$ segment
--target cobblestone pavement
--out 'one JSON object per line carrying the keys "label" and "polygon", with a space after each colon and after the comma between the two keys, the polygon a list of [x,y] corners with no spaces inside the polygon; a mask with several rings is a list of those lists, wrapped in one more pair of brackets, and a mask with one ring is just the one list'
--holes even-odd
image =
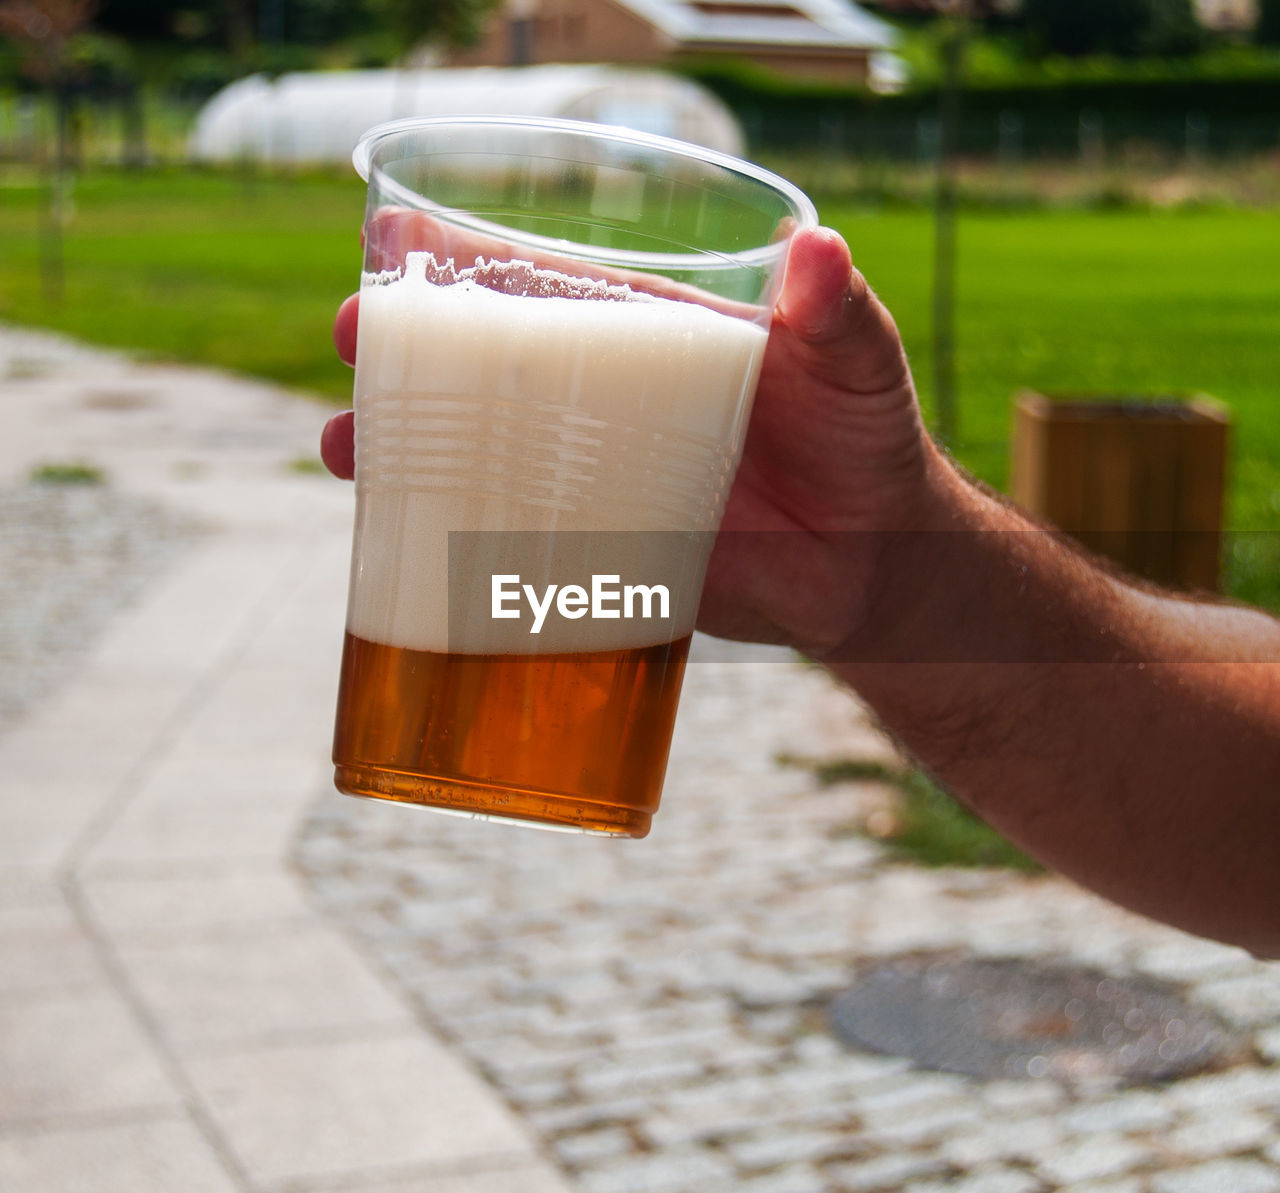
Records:
{"label": "cobblestone pavement", "polygon": [[[58,484],[33,482],[26,476],[0,488],[0,733],[28,706],[62,680],[95,637],[119,611],[134,602],[199,528],[199,522],[159,504],[99,483]],[[126,358],[64,338],[5,326],[0,331],[0,381],[31,381],[79,367],[106,381],[127,367]],[[42,461],[46,465],[91,465],[88,461],[58,457]],[[90,393],[89,400],[102,407],[107,395]]]}
{"label": "cobblestone pavement", "polygon": [[0,490],[0,733],[25,707],[55,686],[114,615],[137,599],[198,530],[198,522],[172,514],[161,505],[96,484],[33,483]]}
{"label": "cobblestone pavement", "polygon": [[[472,1059],[532,1125],[584,1193],[817,1193],[903,1190],[907,1193],[1262,1193],[1280,1188],[1280,972],[1234,949],[1198,941],[1118,911],[1056,878],[922,869],[897,863],[851,826],[865,802],[856,786],[821,789],[804,771],[777,764],[777,754],[883,756],[887,748],[823,674],[791,662],[716,662],[690,666],[663,808],[646,842],[612,842],[461,822],[414,810],[359,802],[327,803],[304,830],[296,856],[317,897],[408,990],[430,1022]],[[825,1004],[871,961],[926,950],[1065,960],[1177,982],[1252,1040],[1253,1055],[1227,1070],[1148,1089],[1034,1080],[989,1082],[914,1069],[904,1060],[847,1051],[827,1031]]]}

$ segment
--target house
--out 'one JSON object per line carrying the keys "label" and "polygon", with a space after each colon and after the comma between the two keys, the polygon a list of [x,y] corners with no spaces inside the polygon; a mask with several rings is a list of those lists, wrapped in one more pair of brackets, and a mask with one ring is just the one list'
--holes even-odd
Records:
{"label": "house", "polygon": [[450,65],[518,65],[547,62],[601,62],[655,65],[719,57],[747,60],[780,74],[839,82],[870,82],[874,58],[895,45],[895,30],[848,0],[507,0],[494,14],[477,47],[450,55]]}
{"label": "house", "polygon": [[1204,27],[1217,31],[1238,33],[1252,30],[1258,20],[1258,9],[1257,0],[1195,0],[1196,17]]}
{"label": "house", "polygon": [[963,11],[973,16],[981,18],[1012,15],[1021,8],[1021,0],[863,0],[865,6],[891,15],[916,17],[954,14]]}

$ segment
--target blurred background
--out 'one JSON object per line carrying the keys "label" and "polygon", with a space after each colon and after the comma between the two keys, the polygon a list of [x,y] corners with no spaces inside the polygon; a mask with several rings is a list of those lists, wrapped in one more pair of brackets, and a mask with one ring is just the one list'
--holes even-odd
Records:
{"label": "blurred background", "polygon": [[440,0],[271,0],[206,3],[129,0],[6,0],[0,7],[0,317],[154,354],[245,371],[342,402],[350,382],[323,335],[336,300],[355,286],[361,187],[347,161],[361,129],[394,115],[503,110],[574,116],[647,128],[743,152],[806,187],[899,320],[933,425],[965,464],[997,487],[1009,486],[1011,401],[1019,390],[1089,397],[1209,394],[1230,411],[1235,433],[1222,519],[1234,535],[1220,555],[1225,592],[1280,607],[1280,557],[1269,534],[1280,521],[1280,427],[1271,415],[1280,314],[1280,15],[1277,0],[882,0],[857,6],[842,0]]}

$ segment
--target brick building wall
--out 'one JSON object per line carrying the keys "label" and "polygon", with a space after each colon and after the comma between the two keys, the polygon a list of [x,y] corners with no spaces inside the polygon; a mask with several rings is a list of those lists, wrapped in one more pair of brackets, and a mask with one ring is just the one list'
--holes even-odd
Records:
{"label": "brick building wall", "polygon": [[450,54],[450,66],[502,66],[547,63],[606,63],[659,65],[687,58],[705,59],[718,55],[751,61],[783,75],[844,83],[865,81],[869,72],[869,52],[863,49],[831,49],[751,44],[679,45],[657,28],[614,0],[514,0],[494,13],[480,42],[474,48]]}
{"label": "brick building wall", "polygon": [[554,62],[607,62],[652,64],[666,60],[675,48],[655,27],[610,0],[540,0],[528,6],[527,15],[508,5],[494,13],[481,41],[472,49],[453,54],[449,64],[460,66],[494,65],[499,66]]}

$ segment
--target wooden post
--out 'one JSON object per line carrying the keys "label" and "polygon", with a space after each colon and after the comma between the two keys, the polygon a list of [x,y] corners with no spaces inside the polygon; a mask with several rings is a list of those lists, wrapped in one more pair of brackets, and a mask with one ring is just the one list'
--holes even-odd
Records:
{"label": "wooden post", "polygon": [[1229,424],[1229,414],[1207,398],[1071,400],[1025,391],[1016,397],[1010,489],[1015,500],[1031,513],[1071,535],[1089,549],[1152,581],[1181,589],[1217,591],[1220,583],[1221,542]]}
{"label": "wooden post", "polygon": [[939,107],[939,129],[934,221],[933,318],[933,365],[938,437],[945,445],[954,446],[958,438],[959,428],[955,358],[955,273],[956,239],[955,227],[957,194],[956,159],[967,25],[968,0],[958,0],[955,14],[949,17],[943,48],[943,73]]}

